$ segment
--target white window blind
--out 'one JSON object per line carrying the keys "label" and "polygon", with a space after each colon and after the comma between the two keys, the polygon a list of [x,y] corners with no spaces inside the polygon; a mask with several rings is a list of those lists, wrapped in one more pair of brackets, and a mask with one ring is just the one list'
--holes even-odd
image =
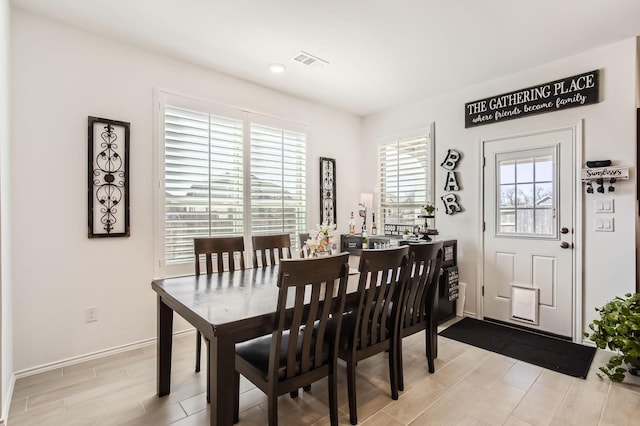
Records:
{"label": "white window blind", "polygon": [[250,128],[251,150],[251,235],[282,233],[290,233],[292,246],[297,247],[299,233],[307,232],[306,219],[306,134],[266,125],[251,123]]}
{"label": "white window blind", "polygon": [[218,236],[244,236],[247,250],[250,246],[250,236],[259,234],[290,233],[293,248],[298,247],[298,233],[306,232],[306,128],[287,121],[161,92],[159,96],[159,113],[158,126],[161,137],[157,158],[158,195],[156,203],[158,221],[156,251],[158,269],[156,273],[161,276],[178,275],[193,272],[193,239],[197,237]]}
{"label": "white window blind", "polygon": [[170,106],[165,106],[165,260],[167,264],[187,262],[193,261],[193,238],[212,236],[234,236],[243,234],[243,154],[242,121]]}
{"label": "white window blind", "polygon": [[397,225],[418,225],[424,222],[417,217],[421,212],[421,207],[431,200],[431,175],[433,171],[432,159],[427,135],[398,139],[380,144],[378,148],[379,180],[379,203],[381,214],[379,221],[384,225],[390,224]]}

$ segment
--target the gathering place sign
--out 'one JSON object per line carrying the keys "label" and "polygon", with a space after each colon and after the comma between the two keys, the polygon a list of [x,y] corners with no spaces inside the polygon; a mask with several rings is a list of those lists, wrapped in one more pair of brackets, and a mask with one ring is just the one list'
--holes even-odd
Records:
{"label": "the gathering place sign", "polygon": [[598,83],[599,69],[590,72],[547,83],[472,102],[465,103],[465,128],[494,123],[502,121],[524,117],[530,115],[561,110],[599,102],[599,88]]}

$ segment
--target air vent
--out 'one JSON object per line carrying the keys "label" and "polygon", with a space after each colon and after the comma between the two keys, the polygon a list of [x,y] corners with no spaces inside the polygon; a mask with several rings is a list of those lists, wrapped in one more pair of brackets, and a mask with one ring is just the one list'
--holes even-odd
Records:
{"label": "air vent", "polygon": [[310,66],[316,68],[320,68],[325,66],[329,64],[328,62],[324,60],[303,51],[301,51],[291,59],[293,60],[307,66]]}

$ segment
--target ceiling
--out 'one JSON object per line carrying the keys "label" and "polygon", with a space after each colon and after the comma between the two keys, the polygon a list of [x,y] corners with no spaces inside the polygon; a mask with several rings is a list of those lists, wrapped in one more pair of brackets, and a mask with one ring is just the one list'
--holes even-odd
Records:
{"label": "ceiling", "polygon": [[[513,73],[640,34],[640,1],[636,0],[395,0],[25,0],[12,0],[12,5],[82,28],[345,111],[364,116],[402,104],[436,96],[467,86]],[[328,65],[316,69],[291,60],[301,50],[327,61]],[[285,64],[287,70],[281,74],[270,73],[269,65],[274,62]]]}

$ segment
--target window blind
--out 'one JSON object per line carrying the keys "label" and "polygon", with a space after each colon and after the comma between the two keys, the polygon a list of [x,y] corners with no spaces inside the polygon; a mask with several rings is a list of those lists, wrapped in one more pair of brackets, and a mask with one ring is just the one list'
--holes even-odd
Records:
{"label": "window blind", "polygon": [[165,261],[167,265],[193,261],[193,238],[198,237],[243,235],[243,121],[165,105]]}
{"label": "window blind", "polygon": [[423,223],[418,217],[422,208],[430,199],[430,195],[428,183],[431,166],[427,143],[427,136],[421,136],[396,140],[380,144],[378,148],[379,180],[379,204],[382,216],[379,221],[384,225],[389,224],[413,225]]}
{"label": "window blind", "polygon": [[292,246],[298,247],[298,233],[307,232],[306,221],[306,134],[277,127],[251,123],[250,130],[251,163],[250,167],[251,181],[250,199],[251,205],[251,235],[282,233],[290,233]]}
{"label": "window blind", "polygon": [[244,236],[249,250],[251,234],[290,233],[293,249],[298,247],[298,233],[307,232],[306,219],[306,127],[283,120],[202,101],[169,94],[160,93],[158,125],[163,146],[158,153],[158,195],[156,205],[158,221],[156,247],[158,269],[156,273],[162,276],[177,275],[193,272],[193,238],[213,236]]}

